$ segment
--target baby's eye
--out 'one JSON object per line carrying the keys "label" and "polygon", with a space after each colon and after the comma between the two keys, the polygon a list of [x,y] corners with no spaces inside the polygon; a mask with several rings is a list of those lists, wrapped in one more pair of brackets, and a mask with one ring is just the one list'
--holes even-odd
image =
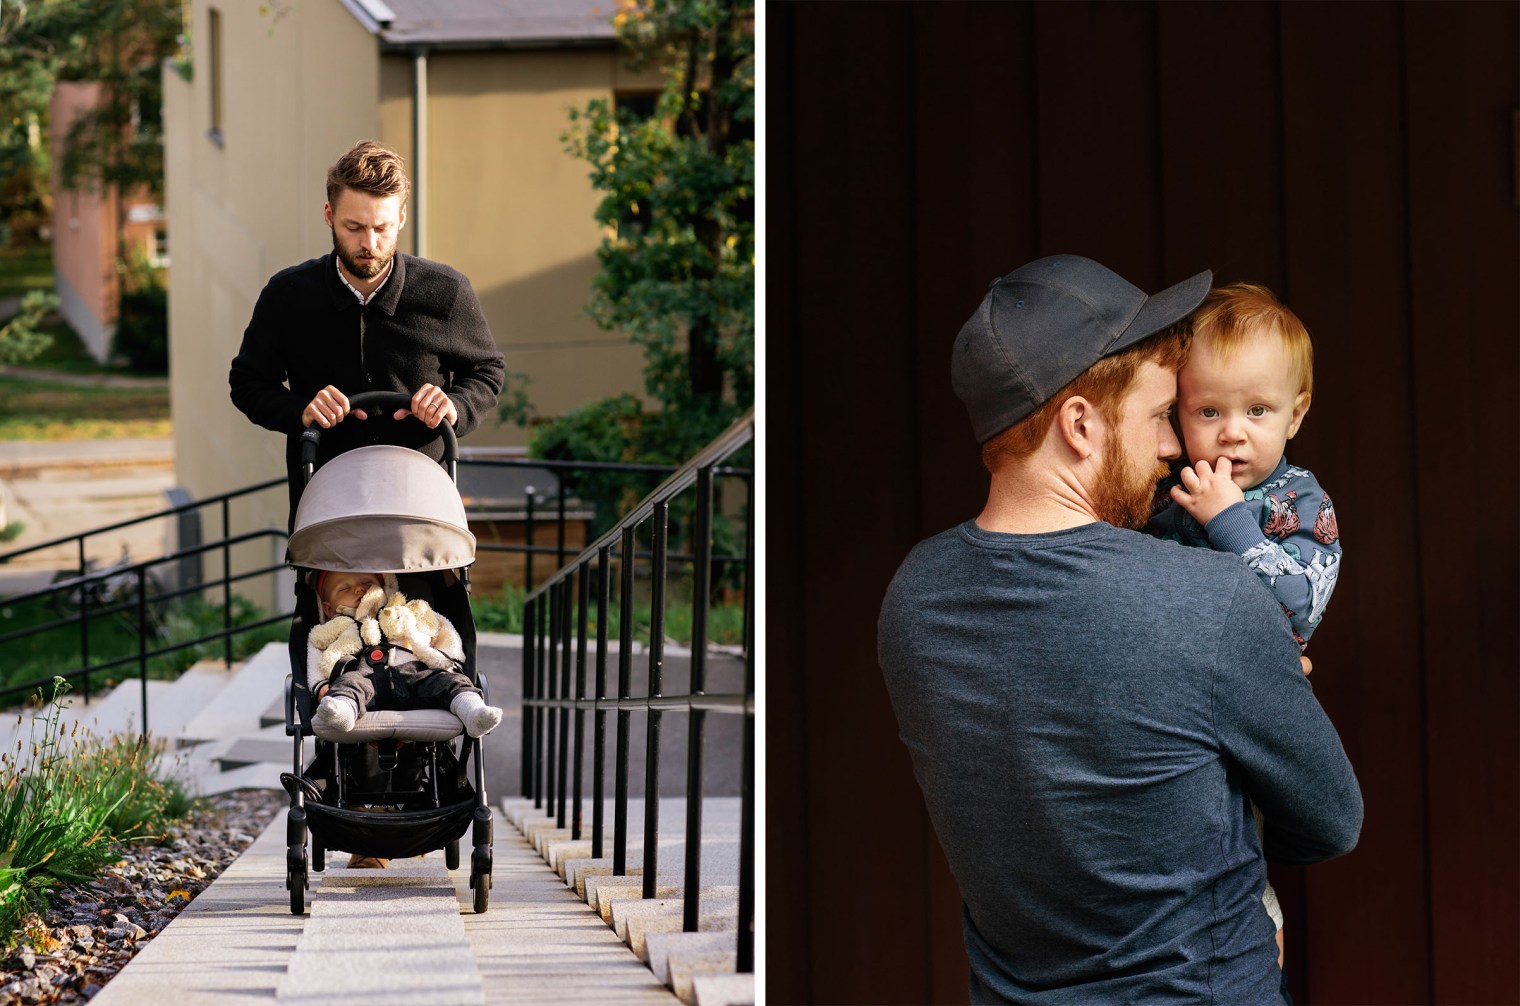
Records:
{"label": "baby's eye", "polygon": [[1212,407],[1204,407],[1199,410],[1200,417],[1207,419],[1217,418],[1218,414],[1217,410]]}
{"label": "baby's eye", "polygon": [[1253,405],[1247,410],[1247,414],[1252,417],[1258,418],[1264,416],[1267,411],[1266,407],[1262,405]]}

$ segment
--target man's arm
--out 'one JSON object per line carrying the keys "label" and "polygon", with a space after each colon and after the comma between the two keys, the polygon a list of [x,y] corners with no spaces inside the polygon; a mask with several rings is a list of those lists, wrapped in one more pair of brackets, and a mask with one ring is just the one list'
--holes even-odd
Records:
{"label": "man's arm", "polygon": [[1309,680],[1301,671],[1296,647],[1282,629],[1274,598],[1253,579],[1241,578],[1219,643],[1214,694],[1214,723],[1222,749],[1244,772],[1247,791],[1265,815],[1265,849],[1269,860],[1290,864],[1314,863],[1343,854],[1354,848],[1362,825],[1363,805],[1357,780],[1335,729],[1314,696]]}
{"label": "man's arm", "polygon": [[456,434],[462,436],[474,430],[494,408],[505,378],[504,359],[492,336],[474,291],[467,278],[461,277],[449,318],[448,361],[453,371],[453,378],[447,393],[457,412]]}
{"label": "man's arm", "polygon": [[309,403],[301,400],[285,386],[288,374],[279,342],[279,321],[275,304],[276,298],[267,284],[256,303],[239,351],[232,361],[229,376],[230,397],[234,405],[257,425],[279,433],[296,434],[301,433],[303,412]]}

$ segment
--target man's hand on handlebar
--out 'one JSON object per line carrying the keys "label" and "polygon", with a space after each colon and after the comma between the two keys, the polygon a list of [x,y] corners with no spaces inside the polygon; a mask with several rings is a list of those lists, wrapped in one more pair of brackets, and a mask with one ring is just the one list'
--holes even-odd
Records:
{"label": "man's hand on handlebar", "polygon": [[301,419],[303,427],[309,427],[314,423],[325,429],[334,426],[350,414],[361,420],[368,418],[364,410],[351,410],[347,397],[335,387],[329,385],[321,390],[306,407],[303,411]]}
{"label": "man's hand on handlebar", "polygon": [[432,430],[446,419],[451,425],[457,423],[457,410],[451,398],[440,388],[430,383],[424,385],[413,394],[410,408],[403,408],[395,411],[393,419],[400,420],[412,414]]}

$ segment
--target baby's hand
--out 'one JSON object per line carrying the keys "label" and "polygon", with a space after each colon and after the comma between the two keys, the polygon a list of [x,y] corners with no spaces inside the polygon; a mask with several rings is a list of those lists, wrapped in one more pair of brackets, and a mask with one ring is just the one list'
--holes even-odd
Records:
{"label": "baby's hand", "polygon": [[1201,525],[1206,526],[1213,518],[1233,504],[1244,501],[1243,491],[1230,479],[1231,465],[1227,458],[1221,457],[1212,468],[1207,461],[1199,461],[1195,467],[1184,467],[1180,473],[1181,483],[1170,490],[1171,497]]}

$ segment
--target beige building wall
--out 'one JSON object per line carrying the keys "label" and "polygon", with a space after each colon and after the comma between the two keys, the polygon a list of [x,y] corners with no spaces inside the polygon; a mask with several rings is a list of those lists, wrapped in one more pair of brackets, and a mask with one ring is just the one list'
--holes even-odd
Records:
{"label": "beige building wall", "polygon": [[[226,376],[259,293],[272,273],[330,250],[332,239],[322,217],[326,169],[354,141],[376,135],[379,70],[375,41],[338,2],[278,5],[278,16],[242,0],[212,4],[193,0],[188,4],[195,74],[189,84],[170,70],[165,73],[166,178],[172,266],[170,288],[171,392],[177,479],[197,500],[284,475],[284,436],[254,426],[230,404]],[[232,506],[232,533],[286,525],[288,505],[282,488]],[[222,84],[221,140],[212,139],[212,77],[219,70]],[[209,10],[221,13],[221,65],[213,67]],[[283,544],[263,543],[244,549],[266,563],[283,559]],[[207,511],[207,536],[220,534],[218,513]],[[249,594],[262,605],[271,599]]]}
{"label": "beige building wall", "polygon": [[[658,88],[656,76],[629,77],[615,48],[519,50],[471,53],[433,52],[427,59],[427,154],[417,211],[409,225],[413,243],[425,229],[427,256],[458,268],[470,278],[510,370],[529,375],[528,393],[539,416],[556,416],[595,399],[627,391],[642,392],[642,355],[623,334],[603,332],[583,313],[598,266],[595,255],[603,233],[592,218],[599,197],[589,182],[589,166],[564,151],[570,110],[623,88]],[[412,99],[415,71],[411,57],[390,54],[382,58],[382,135],[415,166]],[[506,424],[479,428],[467,441],[470,446],[526,445],[528,433]]]}

